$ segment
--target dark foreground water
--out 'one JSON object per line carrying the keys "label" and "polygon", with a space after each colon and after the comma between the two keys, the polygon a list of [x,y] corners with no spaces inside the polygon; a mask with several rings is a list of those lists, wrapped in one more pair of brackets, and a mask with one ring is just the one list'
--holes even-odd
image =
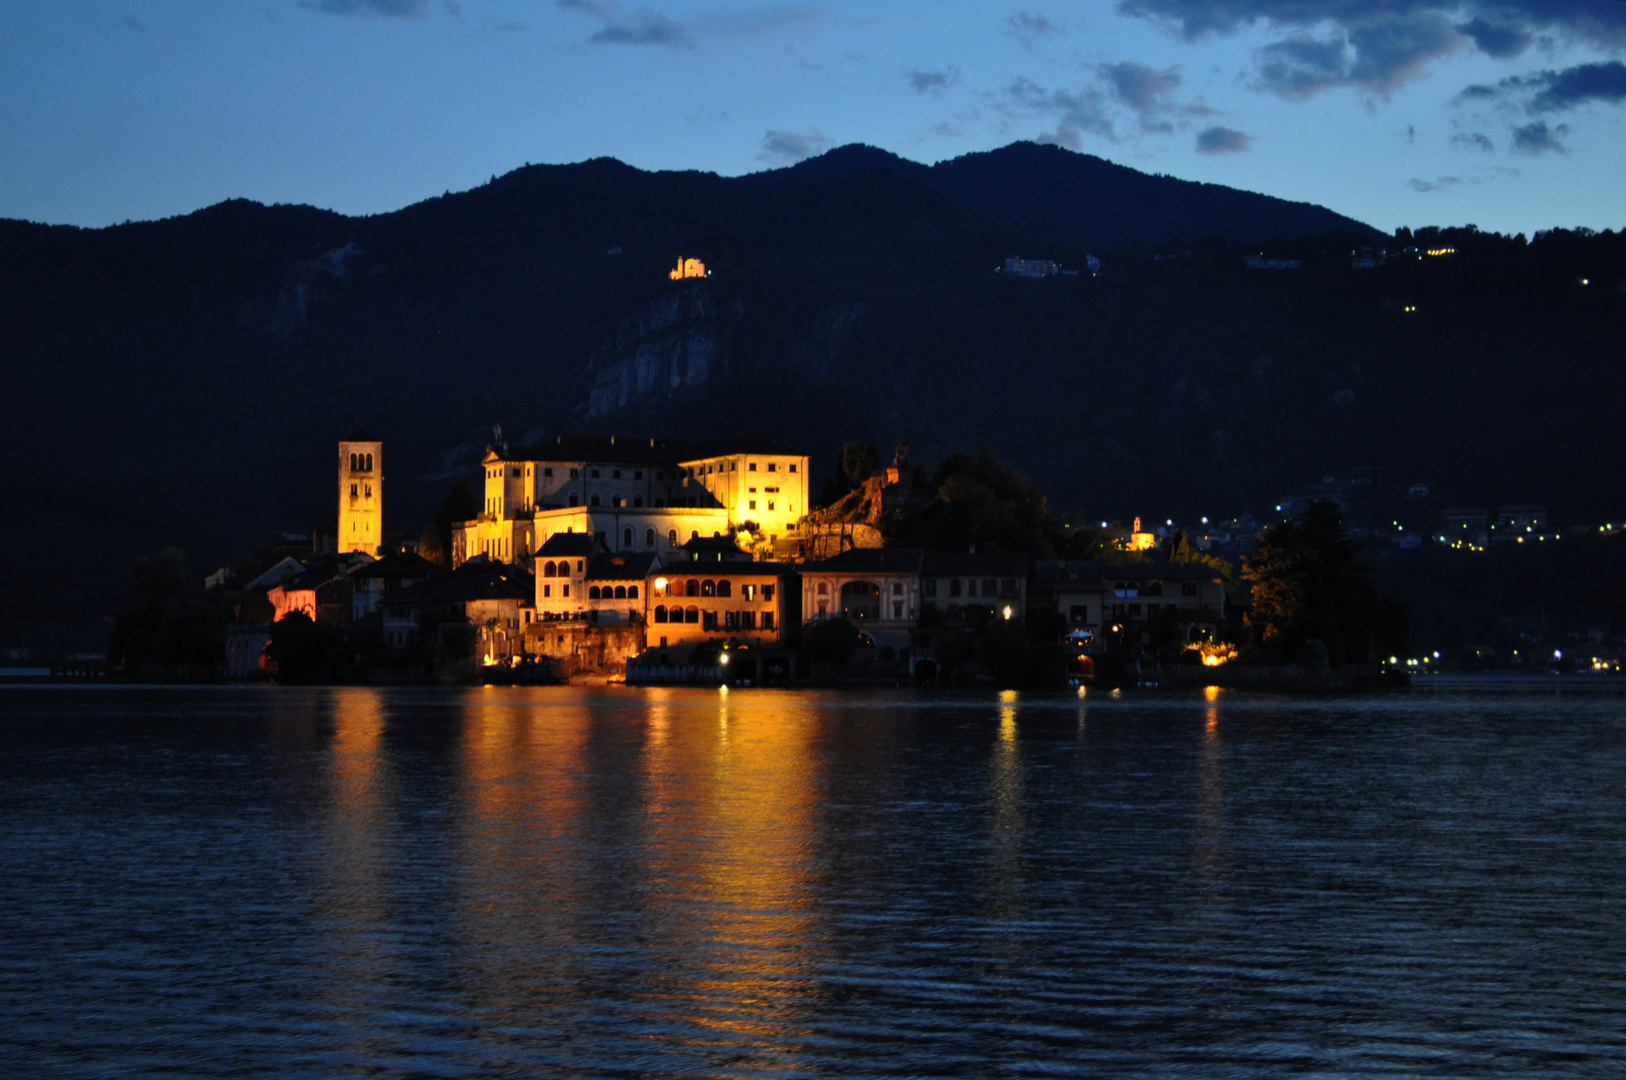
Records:
{"label": "dark foreground water", "polygon": [[0,1074],[7,1076],[1008,1076],[1626,1076],[1626,695],[1607,683],[1453,683],[1385,697],[1306,701],[1232,695],[949,698],[751,691],[0,688]]}

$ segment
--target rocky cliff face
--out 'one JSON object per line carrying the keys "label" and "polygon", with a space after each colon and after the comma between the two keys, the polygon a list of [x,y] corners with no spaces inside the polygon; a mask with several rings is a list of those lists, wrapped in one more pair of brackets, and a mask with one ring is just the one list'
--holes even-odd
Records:
{"label": "rocky cliff face", "polygon": [[631,406],[658,404],[706,382],[716,371],[727,370],[730,330],[743,314],[743,305],[735,300],[720,317],[715,298],[707,285],[698,283],[672,288],[622,322],[588,362],[586,373],[592,380],[589,398],[582,410],[586,419],[605,416]]}

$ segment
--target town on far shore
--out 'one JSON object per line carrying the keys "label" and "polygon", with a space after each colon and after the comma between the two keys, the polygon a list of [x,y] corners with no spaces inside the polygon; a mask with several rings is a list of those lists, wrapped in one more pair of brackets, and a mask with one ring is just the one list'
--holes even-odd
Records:
{"label": "town on far shore", "polygon": [[[1096,682],[1107,654],[1126,651],[1138,662],[1117,677],[1147,678],[1138,658],[1174,647],[1200,668],[1226,660],[1227,584],[1219,562],[1045,560],[1017,552],[967,549],[951,552],[885,544],[882,517],[918,497],[907,461],[878,465],[832,505],[813,508],[808,455],[764,438],[746,437],[705,442],[610,435],[567,435],[526,447],[495,440],[483,454],[483,490],[473,516],[445,523],[445,544],[385,538],[385,445],[364,430],[337,444],[338,527],[217,570],[204,584],[231,594],[225,653],[228,678],[386,683],[604,680],[637,683],[775,685],[821,680],[951,685],[992,683],[1002,661],[1019,663],[1032,631],[1053,644],[1049,657],[1072,686]],[[1136,522],[1115,543],[1128,553],[1153,547],[1159,538]]]}

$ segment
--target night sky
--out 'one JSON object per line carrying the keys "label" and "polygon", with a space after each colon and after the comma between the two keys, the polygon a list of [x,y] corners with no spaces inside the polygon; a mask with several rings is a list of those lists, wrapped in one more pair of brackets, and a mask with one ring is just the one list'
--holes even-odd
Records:
{"label": "night sky", "polygon": [[1507,233],[1559,226],[1626,227],[1626,4],[1615,0],[1164,0],[1003,5],[955,0],[762,4],[532,0],[2,0],[0,25],[0,216],[86,225],[169,216],[235,196],[372,214],[478,184],[521,165],[612,156],[645,169],[703,169],[732,175],[785,165],[833,146],[861,141],[928,163],[1025,139],[1050,141],[1144,170],[1316,202],[1378,226],[1469,223]]}

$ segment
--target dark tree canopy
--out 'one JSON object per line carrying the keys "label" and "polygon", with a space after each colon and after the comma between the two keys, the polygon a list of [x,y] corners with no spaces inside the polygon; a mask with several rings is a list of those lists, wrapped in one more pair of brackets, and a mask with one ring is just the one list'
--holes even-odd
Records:
{"label": "dark tree canopy", "polygon": [[198,665],[220,663],[224,658],[225,611],[217,599],[208,594],[187,567],[185,556],[179,549],[171,547],[137,561],[133,568],[132,607],[116,618],[109,651],[109,662],[116,667],[146,664],[177,664]]}
{"label": "dark tree canopy", "polygon": [[1385,653],[1405,651],[1405,608],[1380,596],[1370,579],[1369,569],[1358,564],[1358,548],[1350,538],[1341,509],[1331,500],[1311,501],[1301,516],[1271,527],[1262,534],[1258,553],[1247,560],[1245,576],[1253,585],[1253,608],[1248,620],[1253,645],[1292,659],[1303,654],[1307,642],[1317,640],[1324,644],[1327,659],[1333,666],[1372,660]]}

